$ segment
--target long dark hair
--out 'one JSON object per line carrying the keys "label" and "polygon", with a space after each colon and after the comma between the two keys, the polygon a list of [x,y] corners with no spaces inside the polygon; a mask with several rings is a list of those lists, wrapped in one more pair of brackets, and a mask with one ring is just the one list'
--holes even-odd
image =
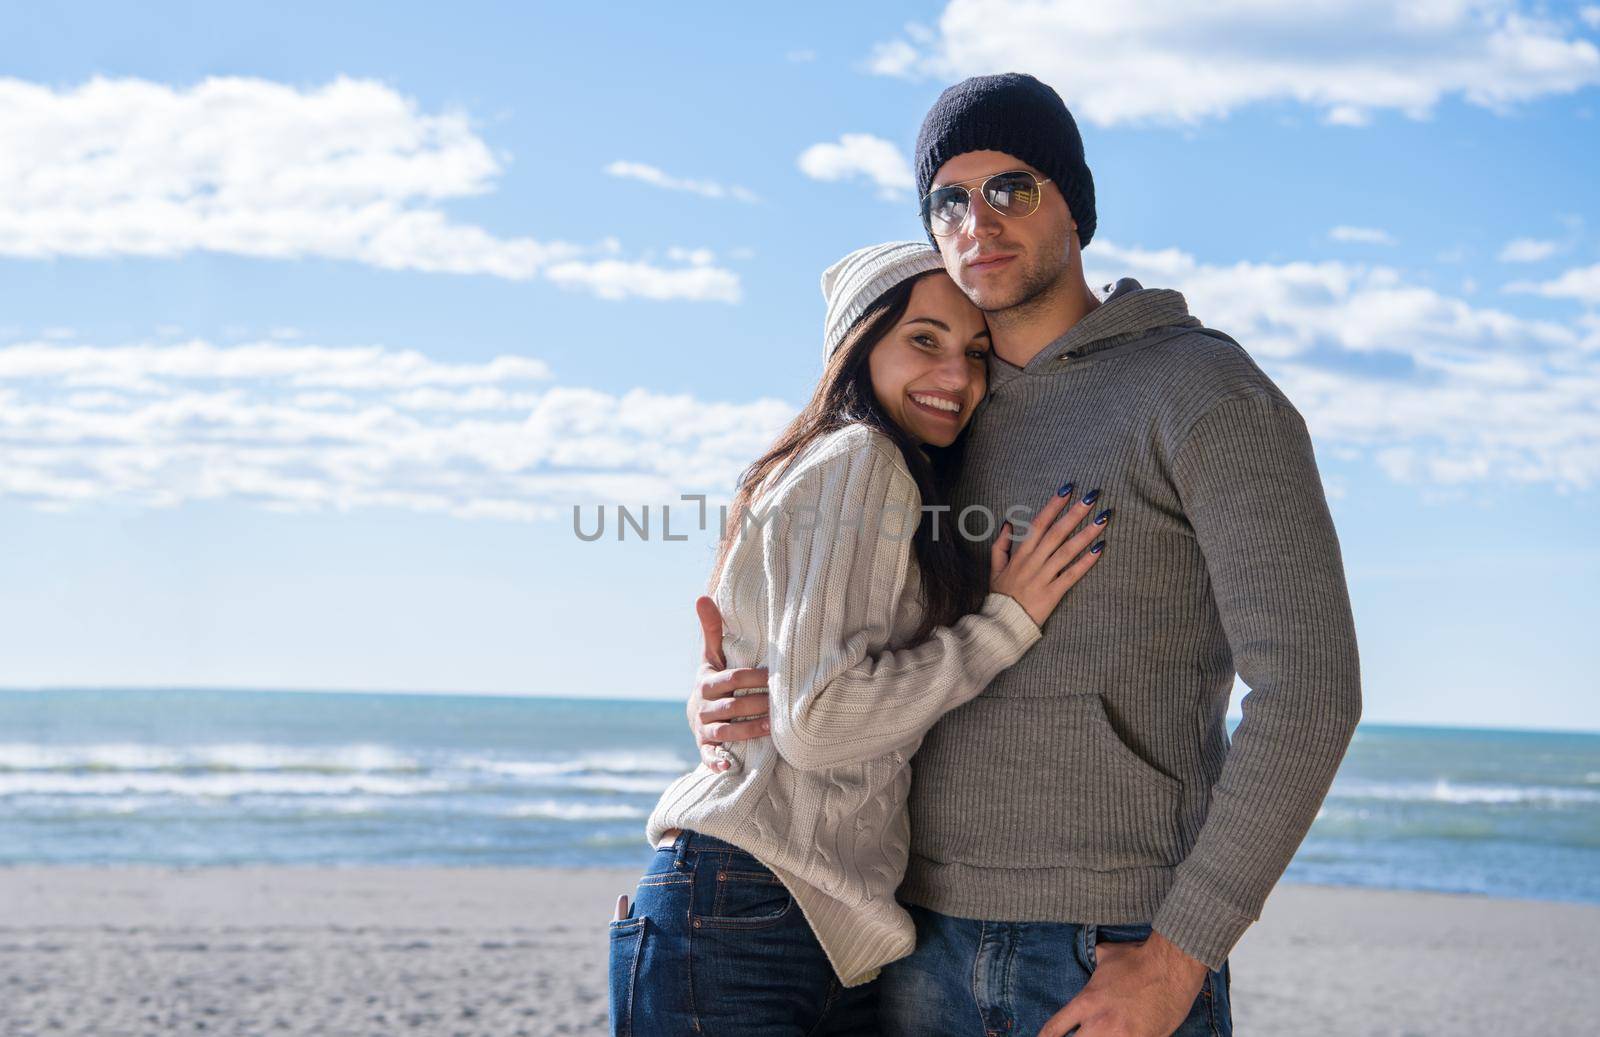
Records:
{"label": "long dark hair", "polygon": [[[921,444],[884,412],[873,390],[867,358],[872,349],[896,327],[905,314],[915,282],[937,270],[901,282],[876,299],[852,325],[829,360],[813,397],[776,439],[773,445],[740,475],[707,590],[713,593],[733,542],[761,482],[814,441],[856,421],[885,433],[897,444],[920,491],[924,509],[911,542],[919,570],[923,619],[911,642],[925,640],[935,626],[950,625],[964,615],[979,610],[987,590],[987,575],[976,556],[959,543],[951,513],[927,510],[934,505],[946,505],[965,450],[965,428],[948,448]],[[940,521],[938,540],[934,540],[932,523]]]}

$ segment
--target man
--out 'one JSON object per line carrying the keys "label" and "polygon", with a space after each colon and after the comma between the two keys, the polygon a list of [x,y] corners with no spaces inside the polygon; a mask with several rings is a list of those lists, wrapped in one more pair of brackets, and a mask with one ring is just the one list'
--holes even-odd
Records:
{"label": "man", "polygon": [[[1095,233],[1094,187],[1075,122],[1055,91],[1026,74],[972,78],[945,90],[923,123],[915,157],[925,225],[953,279],[989,319],[994,354],[989,395],[973,418],[953,515],[977,506],[998,517],[1067,471],[1085,496],[1118,516],[1107,556],[1046,622],[1039,644],[970,703],[944,716],[913,760],[910,869],[897,894],[917,921],[917,951],[886,968],[880,983],[885,1034],[1149,1035],[1231,1033],[1227,955],[1260,910],[1312,822],[1352,736],[1361,708],[1357,647],[1338,543],[1302,417],[1233,339],[1200,326],[1179,293],[1120,280],[1103,301],[1086,285],[1080,252]],[[707,759],[716,741],[761,736],[764,694],[730,697],[732,689],[764,686],[764,669],[721,671],[720,621],[708,598],[700,600],[708,652],[688,712]],[[1231,746],[1223,719],[1236,671],[1250,688]]]}

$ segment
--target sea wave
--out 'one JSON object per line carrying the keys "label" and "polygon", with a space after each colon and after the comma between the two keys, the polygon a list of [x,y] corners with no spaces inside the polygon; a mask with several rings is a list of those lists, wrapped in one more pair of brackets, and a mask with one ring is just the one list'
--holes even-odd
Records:
{"label": "sea wave", "polygon": [[450,766],[519,778],[540,778],[569,775],[598,774],[632,775],[643,774],[676,776],[695,765],[692,761],[671,752],[616,752],[612,753],[593,753],[562,759],[512,759],[471,755],[451,760]]}
{"label": "sea wave", "polygon": [[674,752],[594,752],[559,758],[523,758],[437,750],[409,753],[366,741],[313,747],[243,741],[170,746],[108,742],[59,745],[0,743],[0,797],[32,793],[82,795],[155,794],[207,797],[265,794],[328,795],[363,793],[398,796],[444,791],[484,791],[521,786],[550,786],[615,794],[657,794],[693,764]]}
{"label": "sea wave", "polygon": [[1530,805],[1561,806],[1600,804],[1600,790],[1565,786],[1456,783],[1443,778],[1432,781],[1400,782],[1347,781],[1334,783],[1329,798],[1339,800],[1379,800],[1409,802],[1430,802],[1467,805],[1525,804]]}
{"label": "sea wave", "polygon": [[665,775],[654,777],[632,777],[612,775],[577,775],[562,782],[563,787],[607,793],[642,794],[653,794],[658,795],[664,791],[673,778]]}
{"label": "sea wave", "polygon": [[107,819],[210,822],[219,819],[276,824],[318,819],[362,817],[393,821],[428,816],[474,825],[497,819],[545,819],[567,821],[600,821],[644,817],[649,812],[641,806],[609,800],[604,802],[546,799],[523,803],[492,802],[476,803],[445,797],[408,801],[389,796],[364,794],[321,797],[262,797],[241,810],[233,801],[182,799],[158,795],[131,794],[88,797],[44,794],[28,794],[6,798],[0,821],[10,816],[50,822],[79,822]]}
{"label": "sea wave", "polygon": [[420,772],[426,768],[420,760],[381,744],[357,743],[323,746],[301,746],[245,742],[228,742],[175,746],[161,746],[131,743],[94,743],[59,745],[0,743],[0,775],[19,772],[187,773],[196,771],[222,773],[259,772],[326,774],[400,774]]}
{"label": "sea wave", "polygon": [[641,808],[619,804],[603,804],[550,800],[516,805],[506,812],[507,817],[576,821],[615,820],[647,817],[649,812]]}
{"label": "sea wave", "polygon": [[80,773],[43,772],[0,772],[0,799],[21,795],[40,794],[91,796],[96,797],[137,793],[199,798],[262,795],[326,796],[359,793],[390,796],[405,796],[451,790],[452,784],[445,780],[389,777],[379,774],[315,774],[299,772],[217,773],[189,774],[139,771]]}
{"label": "sea wave", "polygon": [[242,810],[235,800],[182,798],[157,794],[121,794],[90,796],[27,793],[6,797],[4,805],[10,809],[0,813],[0,819],[9,814],[38,820],[73,821],[142,816],[169,819],[209,819],[213,810],[233,818],[272,821],[330,816],[390,815],[394,813],[394,798],[369,796],[269,797]]}

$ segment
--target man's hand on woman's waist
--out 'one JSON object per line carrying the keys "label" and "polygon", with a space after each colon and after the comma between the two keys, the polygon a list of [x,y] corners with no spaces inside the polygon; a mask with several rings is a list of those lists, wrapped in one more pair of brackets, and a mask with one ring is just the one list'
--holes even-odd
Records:
{"label": "man's hand on woman's waist", "polygon": [[696,739],[702,763],[714,771],[725,771],[731,764],[716,751],[722,743],[770,736],[770,721],[766,718],[769,696],[764,690],[736,696],[735,691],[767,687],[767,669],[760,667],[727,668],[722,650],[723,623],[720,611],[712,597],[702,595],[695,602],[703,633],[703,660],[698,670],[694,687],[687,701],[687,719]]}

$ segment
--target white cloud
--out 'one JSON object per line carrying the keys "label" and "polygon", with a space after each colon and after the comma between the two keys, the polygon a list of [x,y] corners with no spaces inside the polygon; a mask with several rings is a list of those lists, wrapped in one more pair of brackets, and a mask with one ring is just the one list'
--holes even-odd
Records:
{"label": "white cloud", "polygon": [[107,501],[166,508],[192,501],[229,499],[291,512],[390,507],[468,517],[567,518],[574,504],[675,502],[680,493],[707,493],[717,501],[795,410],[773,398],[735,405],[635,389],[621,396],[551,383],[549,370],[538,359],[506,355],[479,362],[449,363],[382,347],[339,348],[264,341],[228,348],[197,340],[176,345],[72,346],[30,340],[0,347],[0,495],[56,511]]}
{"label": "white cloud", "polygon": [[1392,268],[1337,262],[1208,264],[1176,249],[1153,251],[1121,247],[1098,239],[1084,258],[1097,281],[1132,275],[1148,286],[1183,290],[1193,314],[1236,338],[1292,398],[1307,420],[1320,449],[1367,459],[1395,479],[1440,484],[1486,481],[1550,484],[1567,490],[1600,485],[1600,375],[1600,318],[1567,323],[1532,320],[1465,302],[1407,282]]}
{"label": "white cloud", "polygon": [[[568,269],[589,262],[595,247],[522,236],[505,237],[479,226],[454,221],[437,206],[451,199],[488,194],[501,171],[500,161],[461,113],[430,114],[383,83],[341,77],[321,87],[304,89],[257,78],[216,76],[184,89],[139,79],[97,79],[63,90],[0,76],[0,255],[28,258],[133,256],[174,257],[202,250],[281,260],[318,256],[392,269],[532,279],[556,263]],[[672,274],[632,264],[620,272],[653,285],[673,281]],[[653,292],[612,285],[606,298]]]}
{"label": "white cloud", "polygon": [[806,149],[798,159],[799,169],[815,180],[836,181],[857,177],[866,177],[878,186],[880,197],[890,200],[903,198],[915,188],[915,176],[909,162],[901,151],[891,142],[869,134],[846,133],[835,143],[818,143]]}
{"label": "white cloud", "polygon": [[728,270],[706,265],[695,265],[674,269],[659,268],[646,264],[612,260],[552,264],[544,273],[547,278],[563,287],[586,290],[603,299],[643,298],[659,300],[680,299],[734,303],[740,299],[740,285],[737,275]]}
{"label": "white cloud", "polygon": [[1600,305],[1600,263],[1595,265],[1567,270],[1555,279],[1543,282],[1516,282],[1507,286],[1506,291],[1536,294],[1552,298],[1567,298],[1574,299],[1589,305]]}
{"label": "white cloud", "polygon": [[135,345],[113,348],[35,343],[17,343],[0,348],[0,380],[14,382],[28,380],[59,381],[66,385],[122,385],[154,390],[158,381],[251,380],[279,381],[291,388],[333,387],[370,390],[436,386],[460,386],[546,379],[550,373],[543,360],[505,355],[481,364],[445,364],[432,361],[416,351],[363,347],[290,346],[274,341],[222,348],[200,340],[170,345]]}
{"label": "white cloud", "polygon": [[1349,243],[1372,244],[1390,246],[1397,244],[1393,236],[1383,229],[1349,226],[1337,226],[1329,230],[1329,239],[1339,242]]}
{"label": "white cloud", "polygon": [[[201,340],[104,346],[40,338],[0,345],[0,496],[54,510],[112,502],[163,508],[200,500],[234,500],[285,512],[384,507],[460,516],[568,520],[572,504],[672,502],[682,493],[706,493],[717,501],[795,410],[780,399],[725,403],[636,389],[621,395],[557,383],[541,359],[511,354],[457,363],[383,346],[336,347],[268,339],[228,347]],[[1567,322],[1535,320],[1463,301],[1411,283],[1389,267],[1345,262],[1207,263],[1177,249],[1139,250],[1099,239],[1085,257],[1095,282],[1125,275],[1183,290],[1195,315],[1236,337],[1305,413],[1322,457],[1372,465],[1392,478],[1431,487],[1484,482],[1586,490],[1600,483],[1600,313],[1586,312]]]}
{"label": "white cloud", "polygon": [[911,35],[877,44],[867,65],[880,74],[948,79],[1022,69],[1055,86],[1078,117],[1103,126],[1138,121],[1190,123],[1221,117],[1249,103],[1292,100],[1316,108],[1333,124],[1362,125],[1378,110],[1423,117],[1448,96],[1494,110],[1543,96],[1571,92],[1600,82],[1600,49],[1536,7],[1513,0],[1353,0],[1289,4],[1258,0],[1224,0],[1200,5],[1182,0],[1146,0],[1136,5],[1111,5],[1062,0],[951,0],[943,9],[934,38],[924,44]]}
{"label": "white cloud", "polygon": [[737,185],[725,185],[711,181],[672,177],[656,167],[642,163],[618,160],[605,167],[605,172],[615,177],[638,180],[665,189],[692,193],[713,199],[730,198],[746,202],[756,202],[760,199],[751,191]]}
{"label": "white cloud", "polygon": [[714,263],[715,257],[711,250],[702,248],[694,249],[673,246],[666,251],[670,259],[698,266],[706,266]]}
{"label": "white cloud", "polygon": [[920,56],[916,48],[908,41],[896,39],[875,44],[867,62],[867,70],[875,74],[889,76],[903,76],[912,72],[918,64]]}
{"label": "white cloud", "polygon": [[1579,316],[1578,324],[1584,335],[1582,349],[1600,353],[1600,313],[1591,312]]}
{"label": "white cloud", "polygon": [[1397,352],[1422,362],[1463,350],[1492,351],[1514,344],[1519,348],[1561,348],[1574,346],[1578,338],[1570,325],[1522,318],[1502,311],[1476,307],[1424,287],[1409,284],[1393,268],[1335,261],[1314,262],[1206,264],[1177,249],[1150,251],[1122,247],[1097,239],[1084,258],[1090,270],[1113,276],[1128,270],[1148,285],[1181,287],[1206,323],[1238,335],[1253,354],[1292,358],[1322,345],[1355,354]]}
{"label": "white cloud", "polygon": [[1591,5],[1582,7],[1579,12],[1580,17],[1587,26],[1593,29],[1600,29],[1600,6]]}
{"label": "white cloud", "polygon": [[1337,104],[1328,108],[1324,115],[1324,119],[1329,125],[1357,127],[1368,125],[1371,121],[1371,116],[1365,109],[1349,104]]}
{"label": "white cloud", "polygon": [[1498,257],[1501,262],[1537,262],[1554,255],[1559,249],[1559,243],[1552,241],[1522,238],[1508,242],[1502,249]]}

